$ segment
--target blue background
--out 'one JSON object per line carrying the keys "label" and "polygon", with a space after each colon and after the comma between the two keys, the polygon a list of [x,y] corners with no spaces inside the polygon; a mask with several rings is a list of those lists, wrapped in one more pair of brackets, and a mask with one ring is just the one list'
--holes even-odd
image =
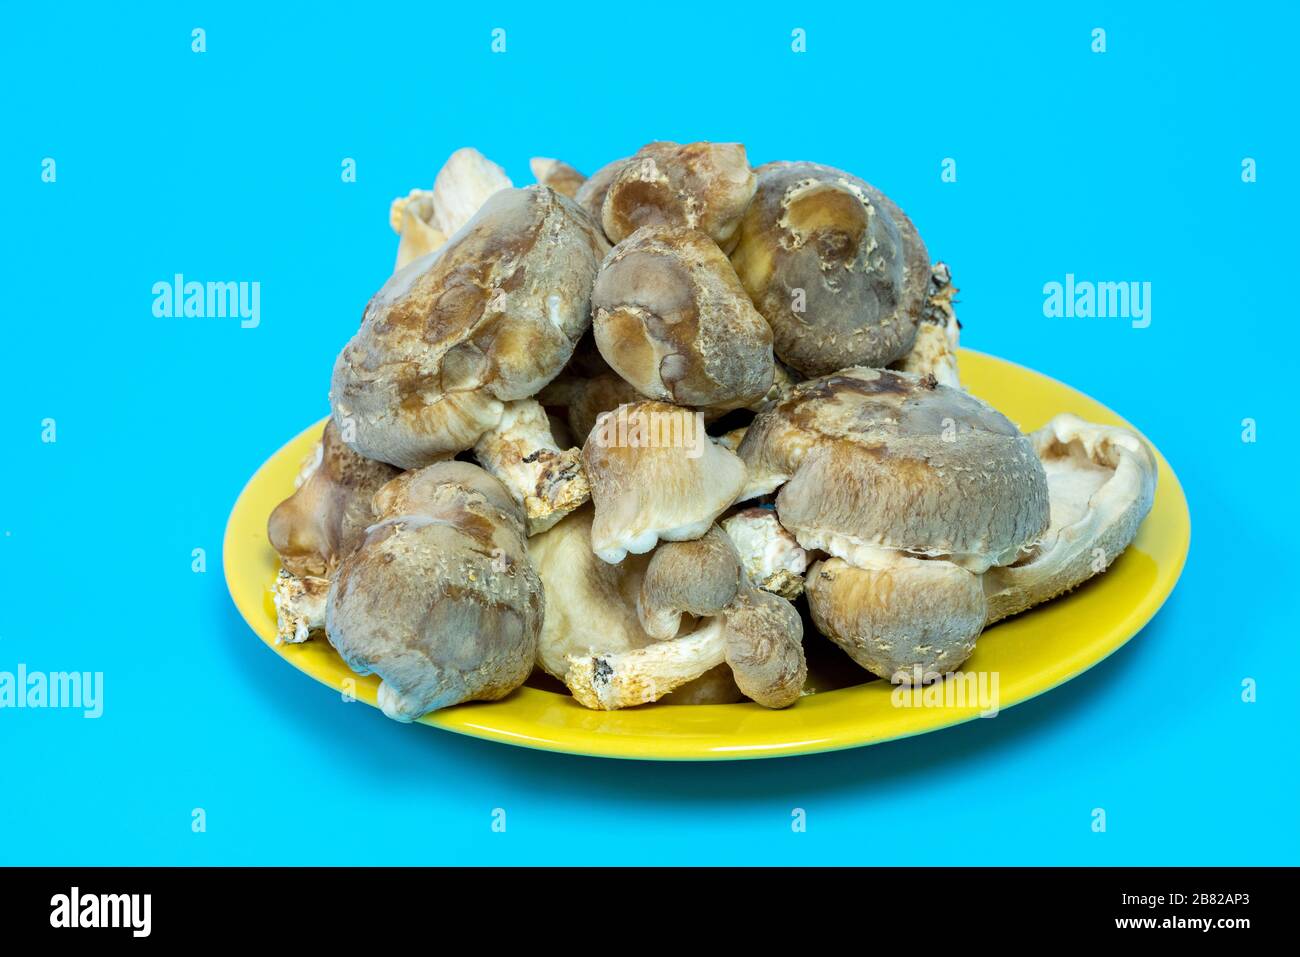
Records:
{"label": "blue background", "polygon": [[[0,711],[0,863],[1297,863],[1297,784],[1294,573],[1289,553],[1295,534],[1294,294],[1296,198],[1294,6],[1085,4],[966,9],[919,3],[789,7],[541,4],[275,9],[271,4],[170,4],[109,13],[6,4],[0,37],[5,369],[1,377],[0,670],[103,670],[106,714],[94,722],[73,711]],[[224,519],[246,478],[283,441],[325,413],[329,368],[395,256],[388,201],[431,179],[452,149],[473,144],[527,184],[529,155],[558,156],[588,172],[654,138],[742,140],[754,161],[807,158],[855,171],[887,191],[915,220],[933,256],[953,264],[966,345],[1029,365],[1089,393],[1138,424],[1177,468],[1193,511],[1193,547],[1182,582],[1165,608],[1130,646],[1069,685],[993,719],[882,746],[816,757],[726,765],[646,765],[535,753],[393,723],[290,670],[249,633],[228,600],[219,564]],[[235,320],[154,319],[150,286],[180,271],[192,279],[261,281],[261,327],[244,331]],[[1082,279],[1151,281],[1153,322],[1141,331],[1120,320],[1043,318],[1043,285],[1070,272]],[[490,53],[490,30],[507,29],[508,53]],[[1108,53],[1090,52],[1092,27],[1107,29]],[[791,833],[791,808],[807,809],[808,833]],[[808,53],[790,52],[791,28],[807,30]],[[207,574],[191,573],[192,548],[207,548]],[[39,441],[43,418],[58,420],[57,444]],[[191,28],[207,29],[207,53],[191,53]],[[940,182],[942,158],[957,159],[958,182]],[[1258,160],[1258,183],[1241,182],[1245,156]],[[358,182],[341,182],[342,158],[356,158]],[[1107,809],[1107,833],[1090,830],[1092,808]],[[45,156],[57,159],[57,183],[40,182]],[[1258,442],[1240,441],[1245,417],[1258,420]],[[190,831],[194,807],[207,810],[207,833]],[[489,829],[495,807],[508,811],[507,833]],[[1246,677],[1258,682],[1258,702],[1241,702]]]}

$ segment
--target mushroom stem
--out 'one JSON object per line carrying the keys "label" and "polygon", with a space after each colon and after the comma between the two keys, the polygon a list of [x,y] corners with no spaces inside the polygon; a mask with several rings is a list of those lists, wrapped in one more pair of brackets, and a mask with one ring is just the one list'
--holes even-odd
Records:
{"label": "mushroom stem", "polygon": [[793,535],[780,524],[773,510],[762,508],[747,508],[722,521],[721,526],[736,548],[742,565],[749,580],[762,589],[792,601],[804,590],[804,575],[809,563],[808,554],[799,544]]}
{"label": "mushroom stem", "polygon": [[927,299],[912,348],[892,367],[902,371],[933,376],[938,384],[960,389],[961,385],[958,371],[957,356],[960,327],[953,306],[953,297],[959,290],[951,284],[950,268],[940,261],[932,267]]}
{"label": "mushroom stem", "polygon": [[314,576],[295,576],[282,569],[277,576],[273,596],[273,601],[277,614],[277,644],[287,643],[296,644],[304,642],[314,635],[324,631],[327,601],[330,584],[329,578]]}
{"label": "mushroom stem", "polygon": [[655,701],[724,662],[726,651],[725,625],[722,616],[716,616],[686,636],[621,653],[585,656],[569,656],[570,668],[564,679],[574,696],[582,705],[595,710],[614,710]]}
{"label": "mushroom stem", "polygon": [[481,465],[505,484],[513,496],[525,509],[529,536],[545,531],[589,499],[590,491],[581,463],[581,449],[575,448],[561,451],[555,442],[545,410],[534,398],[506,403],[500,423],[476,442],[474,452]]}

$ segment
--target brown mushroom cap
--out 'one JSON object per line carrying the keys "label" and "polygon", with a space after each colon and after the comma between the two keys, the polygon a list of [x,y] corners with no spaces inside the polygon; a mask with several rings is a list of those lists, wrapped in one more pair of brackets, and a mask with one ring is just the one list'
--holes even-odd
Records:
{"label": "brown mushroom cap", "polygon": [[596,513],[592,531],[592,547],[601,559],[616,564],[629,552],[639,554],[650,551],[659,540],[684,541],[702,537],[719,515],[736,500],[745,483],[745,469],[738,456],[714,443],[703,429],[702,415],[664,403],[646,401],[623,406],[602,415],[583,446],[583,460]]}
{"label": "brown mushroom cap", "polygon": [[742,144],[698,142],[684,145],[670,142],[655,142],[646,145],[617,168],[603,198],[601,222],[611,242],[619,242],[646,225],[675,225],[701,230],[726,250],[732,248],[741,218],[754,195],[755,181]]}
{"label": "brown mushroom cap", "polygon": [[796,385],[791,397],[755,417],[738,450],[749,472],[748,496],[781,489],[775,501],[781,524],[792,532],[805,549],[821,549],[860,565],[855,553],[888,548],[921,556],[950,558],[975,572],[1012,561],[1048,527],[1047,478],[1028,438],[996,410],[967,393],[935,384],[933,379],[884,370],[853,368]]}
{"label": "brown mushroom cap", "polygon": [[368,304],[360,330],[340,354],[334,372],[330,398],[343,440],[364,456],[412,469],[440,458],[469,448],[501,417],[501,402],[530,397],[560,372],[589,323],[590,289],[607,244],[577,204],[543,186],[497,191],[447,245],[396,273]]}
{"label": "brown mushroom cap", "polygon": [[752,305],[726,256],[708,236],[696,230],[677,226],[646,226],[619,243],[604,260],[593,290],[593,330],[599,350],[611,367],[646,397],[693,407],[737,408],[759,401],[773,385],[772,329]]}
{"label": "brown mushroom cap", "polygon": [[808,571],[806,592],[813,623],[865,669],[883,678],[911,684],[954,670],[973,652],[987,613],[981,578],[947,560],[922,560],[895,553],[881,555],[866,568],[858,568],[836,557],[816,564]]}
{"label": "brown mushroom cap", "polygon": [[378,700],[387,716],[408,722],[427,712],[467,700],[498,700],[522,683],[531,671],[544,613],[543,588],[528,559],[521,510],[501,483],[473,464],[452,461],[407,473],[386,484],[374,498],[378,519],[359,548],[342,562],[329,594],[326,625],[327,638],[350,667],[361,674],[374,672],[383,679]]}
{"label": "brown mushroom cap", "polygon": [[655,550],[646,569],[637,600],[637,611],[642,628],[659,641],[677,636],[683,614],[705,617],[718,614],[734,599],[741,584],[740,560],[732,540],[715,524],[703,537],[690,541],[661,543]]}
{"label": "brown mushroom cap", "polygon": [[748,697],[768,708],[783,708],[795,703],[800,697],[807,678],[807,666],[802,644],[803,628],[801,616],[790,602],[772,593],[754,588],[746,588],[741,591],[725,612],[726,632],[726,660],[741,691]]}
{"label": "brown mushroom cap", "polygon": [[333,573],[342,559],[359,545],[372,520],[371,501],[378,489],[398,474],[398,470],[389,465],[361,457],[341,441],[336,424],[330,419],[323,430],[319,463],[299,488],[272,512],[268,522],[268,539],[280,556],[283,567],[292,575],[325,577]]}
{"label": "brown mushroom cap", "polygon": [[833,168],[803,162],[766,164],[758,169],[757,191],[742,220],[738,243],[731,255],[737,272],[756,307],[772,326],[776,356],[808,376],[823,375],[850,364],[883,367],[903,356],[910,349],[925,306],[930,276],[929,255],[910,221],[894,203],[865,181]]}

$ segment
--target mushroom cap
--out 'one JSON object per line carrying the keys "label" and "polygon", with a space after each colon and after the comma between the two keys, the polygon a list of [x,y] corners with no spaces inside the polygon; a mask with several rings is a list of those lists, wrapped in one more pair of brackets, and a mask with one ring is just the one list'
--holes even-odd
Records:
{"label": "mushroom cap", "polygon": [[322,433],[320,462],[295,493],[275,508],[268,519],[268,539],[280,556],[283,567],[294,576],[327,576],[333,573],[341,559],[359,545],[372,519],[371,500],[378,489],[397,475],[398,470],[389,465],[362,457],[341,441],[336,424],[330,419]]}
{"label": "mushroom cap", "polygon": [[986,605],[980,577],[948,561],[919,559],[886,552],[862,569],[835,557],[815,564],[808,572],[806,590],[813,623],[862,667],[882,678],[913,684],[918,668],[922,679],[954,670],[971,655],[985,621]]}
{"label": "mushroom cap", "polygon": [[772,593],[755,588],[746,588],[741,591],[725,612],[726,644],[725,658],[741,691],[749,698],[768,708],[783,708],[795,703],[800,697],[807,678],[807,666],[802,644],[803,627],[800,615],[790,602]]}
{"label": "mushroom cap", "polygon": [[604,259],[593,290],[593,329],[599,350],[611,367],[646,397],[696,407],[739,408],[761,399],[772,386],[774,370],[771,329],[750,301],[727,257],[706,234],[684,226],[644,226],[618,244]]}
{"label": "mushroom cap", "polygon": [[408,722],[431,710],[470,700],[496,700],[523,683],[532,669],[544,612],[544,590],[528,559],[521,511],[500,482],[470,463],[446,461],[396,478],[374,496],[379,520],[371,526],[362,545],[342,562],[329,594],[326,618],[327,637],[350,668],[361,673],[377,673],[383,680],[379,701],[387,716]]}
{"label": "mushroom cap", "polygon": [[618,243],[645,225],[675,225],[701,230],[726,250],[733,246],[740,220],[754,195],[756,180],[742,144],[699,142],[684,145],[666,141],[647,144],[630,159],[621,162],[605,192],[601,207],[601,221],[608,239]]}
{"label": "mushroom cap", "polygon": [[1071,414],[1060,414],[1029,437],[1045,469],[1049,488],[1051,519],[1048,529],[1030,555],[1013,565],[989,569],[983,580],[988,603],[987,625],[1065,593],[1108,567],[1131,543],[1153,503],[1157,474],[1156,461],[1145,441],[1128,429],[1089,423]]}
{"label": "mushroom cap", "polygon": [[734,599],[742,581],[739,555],[730,538],[715,524],[701,537],[692,541],[663,542],[655,550],[648,563],[637,599],[637,612],[642,626],[648,634],[659,640],[671,639],[678,634],[683,613],[703,617],[717,615]]}
{"label": "mushroom cap", "polygon": [[500,418],[502,402],[529,397],[560,373],[589,323],[590,290],[607,244],[589,219],[575,203],[544,186],[497,191],[446,245],[395,273],[367,305],[362,325],[336,361],[331,390],[333,414],[344,440],[362,455],[406,468],[421,467],[442,456],[467,449]]}
{"label": "mushroom cap", "polygon": [[705,432],[701,414],[665,403],[645,401],[622,406],[601,415],[583,447],[583,463],[590,483],[595,512],[591,538],[594,551],[604,562],[619,563],[628,552],[639,554],[649,551],[659,540],[684,541],[702,537],[716,518],[735,501],[745,483],[745,468],[738,456],[714,443]]}
{"label": "mushroom cap", "polygon": [[830,167],[801,162],[767,164],[758,168],[757,191],[741,222],[738,242],[731,254],[737,273],[757,308],[772,326],[776,356],[808,376],[823,375],[850,364],[883,367],[903,356],[910,348],[925,307],[930,275],[929,255],[910,221],[894,203],[865,181]]}
{"label": "mushroom cap", "polygon": [[883,548],[956,561],[976,572],[1012,561],[1046,529],[1049,519],[1047,478],[1028,438],[994,408],[964,392],[935,384],[933,379],[885,370],[852,368],[796,385],[791,396],[755,418],[737,450],[751,476],[747,494],[764,494],[780,488],[775,502],[779,519],[805,549],[820,549],[860,565],[858,557]]}

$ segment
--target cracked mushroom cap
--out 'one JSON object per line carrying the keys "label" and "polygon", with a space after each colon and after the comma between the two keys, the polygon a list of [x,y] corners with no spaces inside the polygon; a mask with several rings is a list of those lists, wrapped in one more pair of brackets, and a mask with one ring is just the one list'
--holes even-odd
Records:
{"label": "cracked mushroom cap", "polygon": [[642,227],[652,225],[680,226],[702,231],[728,251],[734,243],[740,221],[755,192],[756,179],[742,144],[700,142],[684,145],[671,142],[653,142],[641,148],[633,157],[620,163],[605,191],[601,207],[601,222],[609,241],[618,243]]}
{"label": "cracked mushroom cap", "polygon": [[498,700],[520,685],[531,671],[544,614],[544,589],[528,559],[522,512],[501,483],[477,466],[453,460],[406,473],[385,485],[375,496],[377,519],[359,548],[342,562],[327,599],[326,632],[330,642],[353,671],[380,675],[379,703],[386,716],[409,722],[428,712],[468,700]]}
{"label": "cracked mushroom cap", "polygon": [[1060,414],[1029,437],[1045,469],[1049,488],[1051,517],[1049,528],[1031,553],[1014,565],[992,568],[983,576],[988,605],[987,625],[1065,593],[1104,570],[1133,542],[1141,523],[1153,505],[1157,473],[1156,461],[1147,444],[1129,429],[1090,423],[1070,414]]}
{"label": "cracked mushroom cap", "polygon": [[879,677],[909,684],[920,684],[935,675],[952,671],[970,656],[985,623],[986,607],[981,577],[948,561],[919,559],[895,552],[880,551],[858,567],[835,557],[816,563],[809,570],[805,589],[814,625],[849,655],[857,664]]}
{"label": "cracked mushroom cap", "polygon": [[884,370],[853,368],[796,385],[791,397],[756,417],[737,450],[749,473],[748,498],[780,489],[775,501],[779,519],[805,549],[820,549],[860,567],[882,549],[951,560],[975,572],[1013,561],[1048,528],[1047,478],[1028,438],[992,407],[967,393],[936,384],[933,379]]}
{"label": "cracked mushroom cap", "polygon": [[599,350],[609,365],[645,397],[687,406],[731,409],[749,405],[763,398],[772,385],[775,371],[770,327],[750,301],[726,256],[706,234],[687,227],[645,226],[618,244],[604,259],[593,290],[593,330]]}
{"label": "cracked mushroom cap", "polygon": [[645,401],[623,406],[601,415],[583,447],[583,461],[595,510],[591,538],[594,551],[602,560],[617,564],[628,553],[640,554],[650,551],[659,540],[688,541],[706,534],[717,517],[736,500],[745,484],[745,467],[735,454],[714,443],[705,431],[701,414],[664,403]]}
{"label": "cracked mushroom cap", "polygon": [[363,456],[413,469],[469,448],[501,418],[503,402],[530,397],[561,371],[589,323],[590,290],[607,244],[578,205],[543,186],[496,191],[446,246],[398,271],[368,303],[361,328],[336,361],[331,390],[332,410],[343,440]]}
{"label": "cracked mushroom cap", "polygon": [[637,599],[636,607],[641,625],[648,634],[659,640],[671,639],[678,634],[683,613],[699,617],[710,617],[719,613],[733,601],[742,582],[740,560],[732,540],[715,524],[700,538],[689,541],[660,543],[650,558]]}
{"label": "cracked mushroom cap", "polygon": [[808,376],[823,375],[848,365],[883,367],[901,358],[910,349],[925,308],[930,278],[929,255],[910,221],[894,203],[865,181],[833,168],[803,162],[766,164],[758,169],[757,191],[741,222],[738,243],[731,255],[736,271],[757,308],[772,326],[776,356]]}
{"label": "cracked mushroom cap", "polygon": [[268,539],[280,556],[283,567],[292,575],[325,577],[333,573],[342,559],[359,545],[372,519],[371,500],[380,487],[398,475],[398,470],[389,465],[361,457],[341,441],[336,424],[331,419],[324,428],[316,467],[294,493],[272,512],[268,522]]}

